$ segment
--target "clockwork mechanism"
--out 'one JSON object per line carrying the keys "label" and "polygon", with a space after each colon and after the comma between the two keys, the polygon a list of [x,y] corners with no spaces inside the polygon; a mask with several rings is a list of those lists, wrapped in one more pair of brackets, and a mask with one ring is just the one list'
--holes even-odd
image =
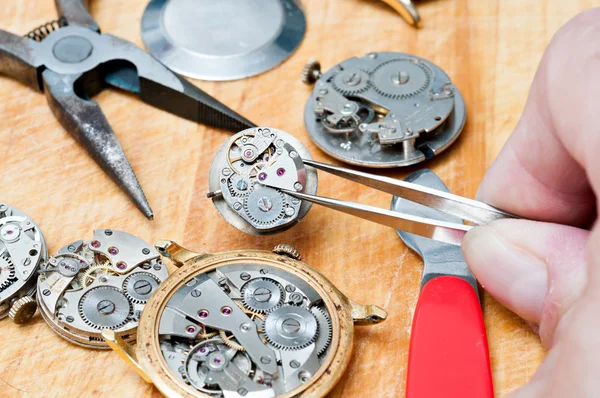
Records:
{"label": "clockwork mechanism", "polygon": [[242,231],[259,235],[273,233],[287,229],[299,222],[307,213],[311,204],[289,196],[280,189],[263,185],[271,178],[266,170],[273,170],[282,188],[314,194],[317,188],[317,175],[315,170],[305,168],[301,158],[310,159],[310,155],[304,146],[288,133],[272,128],[258,127],[245,130],[235,135],[219,149],[211,165],[209,173],[209,194],[220,214],[231,224]]}
{"label": "clockwork mechanism", "polygon": [[350,359],[354,323],[374,324],[384,320],[387,314],[380,307],[359,305],[347,299],[325,278],[300,261],[296,250],[286,245],[276,246],[274,253],[261,251],[237,251],[212,254],[197,254],[169,241],[160,241],[155,245],[163,255],[171,259],[180,269],[163,282],[160,289],[149,301],[140,321],[136,352],[107,328],[102,333],[112,348],[129,358],[140,375],[153,383],[168,397],[274,397],[325,396],[340,378]]}
{"label": "clockwork mechanism", "polygon": [[9,316],[16,323],[24,323],[32,317],[37,307],[35,301],[35,285],[39,266],[46,260],[48,255],[46,243],[43,234],[34,221],[21,211],[5,203],[0,202],[0,319]]}
{"label": "clockwork mechanism", "polygon": [[76,241],[64,247],[41,267],[37,290],[40,312],[50,327],[62,337],[74,343],[91,348],[109,348],[101,337],[101,330],[106,329],[112,330],[127,341],[135,340],[135,333],[139,318],[146,303],[158,286],[168,275],[167,268],[161,261],[158,252],[151,246],[134,236],[124,232],[106,229],[94,231],[94,238],[89,241]]}
{"label": "clockwork mechanism", "polygon": [[316,84],[305,108],[305,123],[308,131],[315,144],[335,158],[354,165],[369,167],[395,167],[412,165],[437,155],[455,141],[461,132],[466,118],[465,105],[460,93],[443,70],[429,61],[412,55],[401,53],[382,52],[369,54],[361,58],[351,58],[340,63],[322,75],[318,61],[312,59],[305,67],[302,77],[306,83]]}

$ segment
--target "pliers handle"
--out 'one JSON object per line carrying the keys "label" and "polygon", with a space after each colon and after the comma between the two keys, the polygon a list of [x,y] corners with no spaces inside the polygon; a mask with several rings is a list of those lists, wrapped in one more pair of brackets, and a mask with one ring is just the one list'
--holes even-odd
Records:
{"label": "pliers handle", "polygon": [[85,27],[96,32],[100,32],[100,28],[95,21],[89,12],[89,0],[55,0],[56,9],[59,15],[66,20],[67,24],[72,25],[77,25]]}

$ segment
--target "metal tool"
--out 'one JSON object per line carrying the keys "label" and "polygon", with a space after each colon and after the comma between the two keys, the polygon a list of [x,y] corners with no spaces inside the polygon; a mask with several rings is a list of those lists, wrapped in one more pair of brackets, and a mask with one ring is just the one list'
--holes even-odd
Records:
{"label": "metal tool", "polygon": [[284,131],[266,127],[257,127],[242,131],[235,135],[220,147],[215,156],[209,170],[209,192],[207,196],[212,199],[215,206],[223,218],[233,226],[244,232],[259,235],[270,234],[283,231],[297,224],[308,212],[311,206],[310,202],[303,202],[284,193],[279,189],[264,186],[261,182],[266,182],[266,175],[261,171],[267,167],[275,167],[275,173],[279,179],[286,182],[288,188],[312,194],[316,193],[318,181],[316,170],[305,168],[302,159],[310,159],[310,154],[300,141]]}
{"label": "metal tool", "polygon": [[[413,319],[409,353],[406,394],[407,398],[441,397],[464,398],[490,398],[494,397],[489,354],[484,321],[480,303],[477,282],[464,260],[460,247],[443,243],[399,230],[398,233],[404,243],[422,258],[424,263],[420,293]],[[397,196],[392,200],[392,211],[454,223],[461,223],[461,219],[441,212],[431,207],[423,206]],[[448,187],[430,170],[424,169],[411,174],[405,181],[449,194]]]}
{"label": "metal tool", "polygon": [[416,8],[411,0],[380,0],[392,7],[396,11],[412,26],[416,28],[422,28],[422,23],[421,18]]}
{"label": "metal tool", "polygon": [[303,164],[379,190],[437,210],[469,222],[471,225],[404,213],[351,202],[308,194],[296,190],[288,184],[286,180],[277,176],[276,170],[271,166],[261,169],[266,176],[261,183],[266,186],[279,189],[284,193],[302,200],[318,204],[361,218],[407,232],[433,239],[442,242],[460,246],[464,234],[475,225],[486,224],[497,219],[518,217],[481,202],[431,188],[387,177],[375,175],[314,161],[307,159],[303,159]]}
{"label": "metal tool", "polygon": [[434,157],[450,146],[462,132],[466,118],[465,104],[461,94],[444,71],[436,65],[425,59],[409,54],[391,52],[369,53],[361,58],[350,58],[338,64],[325,73],[321,73],[320,63],[314,58],[307,63],[302,73],[302,80],[308,84],[314,84],[314,89],[306,104],[304,115],[306,128],[316,145],[331,156],[344,162],[364,167],[385,168],[412,165]]}
{"label": "metal tool", "polygon": [[100,33],[100,29],[86,9],[86,0],[56,0],[57,9],[62,19],[34,31],[25,38],[0,30],[0,72],[20,81],[34,90],[45,93],[52,111],[59,121],[88,152],[107,174],[123,189],[145,216],[152,219],[153,213],[129,162],[110,125],[97,103],[89,99],[107,86],[116,87],[135,94],[144,102],[187,119],[230,131],[238,131],[255,125],[193,85],[173,73],[150,55],[130,42],[115,36]]}
{"label": "metal tool", "polygon": [[341,378],[351,358],[354,325],[373,325],[385,320],[387,313],[376,305],[362,305],[349,300],[325,278],[300,260],[300,254],[293,247],[283,244],[276,246],[272,251],[233,251],[213,254],[192,252],[171,241],[157,241],[156,248],[180,268],[167,279],[149,302],[140,322],[136,349],[124,342],[110,330],[104,330],[103,335],[109,345],[123,357],[145,380],[153,383],[167,397],[193,396],[197,397],[262,398],[286,396],[325,396]]}
{"label": "metal tool", "polygon": [[119,231],[107,229],[94,230],[94,238],[88,241],[78,240],[60,249],[58,253],[41,266],[37,287],[37,296],[42,316],[49,326],[59,335],[70,342],[89,348],[109,349],[101,336],[101,330],[110,329],[125,341],[135,341],[138,322],[145,305],[160,283],[168,277],[168,271],[155,248],[133,235]]}
{"label": "metal tool", "polygon": [[24,213],[18,209],[0,201],[0,319],[9,316],[12,321],[18,324],[26,323],[35,313],[37,306],[35,300],[35,290],[38,270],[40,266],[48,258],[48,251],[44,236],[36,223]]}
{"label": "metal tool", "polygon": [[221,0],[217,2],[210,0],[151,0],[142,16],[142,37],[147,48],[157,59],[176,72],[192,78],[207,80],[232,80],[256,75],[277,66],[291,55],[302,41],[306,28],[306,19],[296,0]]}

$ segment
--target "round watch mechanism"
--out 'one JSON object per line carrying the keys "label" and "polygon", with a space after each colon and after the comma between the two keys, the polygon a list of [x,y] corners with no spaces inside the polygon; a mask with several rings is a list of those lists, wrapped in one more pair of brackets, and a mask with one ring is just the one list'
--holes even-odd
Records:
{"label": "round watch mechanism", "polygon": [[43,234],[35,222],[20,210],[0,201],[0,319],[10,315],[11,319],[16,323],[23,323],[29,320],[35,312],[35,289],[38,271],[41,264],[46,261],[48,256],[47,247]]}
{"label": "round watch mechanism", "polygon": [[296,0],[221,0],[217,2],[213,0],[150,0],[142,18],[142,37],[148,49],[157,59],[176,72],[189,77],[206,80],[233,80],[255,75],[263,72],[276,66],[288,58],[302,41],[306,28],[306,19]]}
{"label": "round watch mechanism", "polygon": [[[313,72],[309,80],[306,67],[302,79],[308,83],[315,83],[314,89],[305,107],[305,125],[313,141],[324,151],[335,158],[354,165],[381,168],[406,166],[418,163],[437,155],[453,143],[460,134],[465,123],[466,115],[464,100],[445,72],[433,63],[420,57],[402,53],[383,52],[369,54],[361,58],[351,58],[340,63],[325,73]],[[315,65],[316,60],[311,60],[309,66]]]}
{"label": "round watch mechanism", "polygon": [[317,188],[317,170],[305,168],[302,159],[311,159],[307,149],[296,139],[286,132],[276,129],[264,127],[248,129],[236,134],[219,149],[211,165],[209,173],[209,194],[220,214],[231,224],[242,231],[258,235],[270,234],[286,230],[300,221],[310,209],[311,204],[295,198],[283,191],[288,190],[314,194]]}
{"label": "round watch mechanism", "polygon": [[[336,350],[331,348],[332,336],[341,332],[339,327],[334,331],[332,324],[340,325],[334,304],[322,286],[298,268],[278,261],[265,261],[259,256],[261,252],[249,257],[239,252],[232,252],[227,258],[215,258],[214,262],[192,272],[189,265],[184,266],[186,277],[166,296],[161,299],[167,305],[151,306],[163,310],[158,316],[158,338],[163,361],[170,372],[192,396],[233,397],[253,396],[260,397],[295,396],[309,387],[327,368],[326,364]],[[293,304],[292,295],[301,297],[300,302]]]}
{"label": "round watch mechanism", "polygon": [[124,341],[134,341],[138,321],[145,304],[161,282],[168,276],[168,272],[155,248],[136,237],[127,233],[108,229],[95,230],[93,239],[89,241],[76,241],[64,247],[54,256],[41,266],[37,287],[37,295],[41,314],[50,327],[62,337],[76,344],[92,348],[108,348],[101,336],[102,329],[114,330]]}

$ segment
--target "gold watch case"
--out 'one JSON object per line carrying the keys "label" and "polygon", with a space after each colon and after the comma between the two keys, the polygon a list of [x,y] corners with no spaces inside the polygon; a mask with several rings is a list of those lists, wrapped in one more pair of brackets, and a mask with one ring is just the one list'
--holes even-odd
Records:
{"label": "gold watch case", "polygon": [[[379,323],[386,319],[387,315],[386,311],[374,305],[362,305],[350,300],[333,285],[329,280],[306,264],[300,261],[299,253],[289,245],[277,245],[273,252],[253,250],[231,251],[212,254],[200,254],[186,249],[174,242],[161,240],[154,245],[163,256],[170,259],[179,269],[170,275],[157,289],[146,305],[139,323],[136,348],[125,342],[108,329],[103,331],[103,336],[112,349],[128,362],[145,381],[152,383],[167,397],[213,397],[222,395],[203,392],[186,383],[171,370],[166,361],[161,350],[159,339],[159,324],[168,302],[178,290],[197,277],[223,267],[231,265],[239,267],[241,264],[278,269],[300,279],[319,294],[331,320],[331,339],[326,352],[324,353],[317,371],[295,388],[277,396],[282,397],[321,397],[326,395],[340,379],[350,362],[353,344],[354,325],[370,325]],[[232,396],[259,396],[240,388],[241,395],[235,392]]]}

